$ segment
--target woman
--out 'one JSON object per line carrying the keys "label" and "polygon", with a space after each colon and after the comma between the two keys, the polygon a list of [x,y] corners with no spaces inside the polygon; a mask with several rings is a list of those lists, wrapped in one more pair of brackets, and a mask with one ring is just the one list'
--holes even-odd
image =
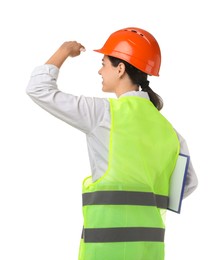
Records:
{"label": "woman", "polygon": [[[163,105],[161,98],[149,87],[148,75],[159,76],[161,57],[160,48],[155,38],[148,32],[139,28],[124,28],[111,34],[101,49],[94,51],[103,54],[102,66],[99,72],[102,78],[103,91],[115,93],[118,98],[99,98],[70,95],[59,90],[56,83],[60,67],[67,58],[80,55],[81,51],[85,51],[84,46],[75,41],[65,42],[51,57],[45,65],[35,68],[27,88],[27,94],[41,107],[60,119],[85,133],[87,137],[88,148],[92,175],[83,181],[83,211],[84,223],[79,254],[79,259],[94,260],[164,260],[164,235],[165,229],[164,216],[168,205],[169,181],[174,169],[179,153],[189,154],[186,142],[159,111]],[[184,198],[192,193],[197,185],[197,178],[190,161],[184,193]]]}

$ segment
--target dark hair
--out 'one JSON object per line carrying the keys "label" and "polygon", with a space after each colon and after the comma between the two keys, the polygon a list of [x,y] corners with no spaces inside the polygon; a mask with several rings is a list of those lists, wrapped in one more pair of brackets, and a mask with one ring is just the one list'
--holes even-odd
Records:
{"label": "dark hair", "polygon": [[109,59],[112,65],[112,66],[117,67],[120,62],[124,63],[126,72],[130,78],[134,85],[135,84],[136,84],[141,87],[141,90],[148,93],[150,100],[158,110],[161,110],[163,106],[163,102],[162,98],[149,87],[149,82],[147,79],[147,74],[134,67],[134,66],[125,61],[118,58],[112,56],[108,56]]}

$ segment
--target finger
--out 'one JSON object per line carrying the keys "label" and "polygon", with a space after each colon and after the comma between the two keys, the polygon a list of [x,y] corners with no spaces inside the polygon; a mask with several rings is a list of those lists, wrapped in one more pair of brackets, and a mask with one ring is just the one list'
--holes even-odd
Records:
{"label": "finger", "polygon": [[81,52],[85,52],[86,50],[84,46],[83,45],[80,49]]}

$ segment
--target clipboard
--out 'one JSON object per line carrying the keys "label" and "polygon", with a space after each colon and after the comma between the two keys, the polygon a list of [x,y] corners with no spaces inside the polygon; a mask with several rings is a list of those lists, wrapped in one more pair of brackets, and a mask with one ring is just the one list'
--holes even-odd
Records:
{"label": "clipboard", "polygon": [[184,190],[186,178],[187,175],[190,158],[190,156],[182,154],[179,154],[177,160],[176,165],[170,180],[170,184],[169,199],[168,209],[172,211],[180,214],[183,197]]}

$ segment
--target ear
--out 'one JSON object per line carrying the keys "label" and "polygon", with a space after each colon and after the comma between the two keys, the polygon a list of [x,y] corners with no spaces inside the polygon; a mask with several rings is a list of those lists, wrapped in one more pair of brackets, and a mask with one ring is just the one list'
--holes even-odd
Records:
{"label": "ear", "polygon": [[125,68],[126,70],[125,65],[123,62],[120,62],[118,65],[117,70],[118,68],[118,74],[119,78],[123,76],[125,72]]}

